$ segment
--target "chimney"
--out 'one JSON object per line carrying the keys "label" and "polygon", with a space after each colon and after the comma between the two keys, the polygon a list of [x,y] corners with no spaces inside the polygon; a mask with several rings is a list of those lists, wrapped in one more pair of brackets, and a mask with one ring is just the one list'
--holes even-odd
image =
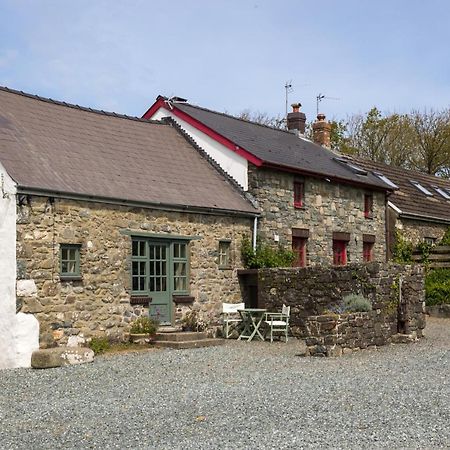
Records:
{"label": "chimney", "polygon": [[292,104],[293,112],[287,114],[287,126],[288,130],[297,130],[303,136],[305,132],[305,127],[306,117],[304,113],[299,111],[301,106],[300,102]]}
{"label": "chimney", "polygon": [[331,132],[331,124],[326,120],[326,116],[320,112],[317,116],[317,120],[312,124],[313,132],[313,141],[317,144],[329,149],[331,148],[330,138]]}

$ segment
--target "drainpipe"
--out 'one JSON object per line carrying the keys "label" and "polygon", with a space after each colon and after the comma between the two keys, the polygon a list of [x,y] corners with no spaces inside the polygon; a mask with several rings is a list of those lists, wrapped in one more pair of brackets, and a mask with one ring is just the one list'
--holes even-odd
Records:
{"label": "drainpipe", "polygon": [[257,234],[257,230],[258,218],[256,217],[254,218],[253,231],[253,250],[256,251]]}

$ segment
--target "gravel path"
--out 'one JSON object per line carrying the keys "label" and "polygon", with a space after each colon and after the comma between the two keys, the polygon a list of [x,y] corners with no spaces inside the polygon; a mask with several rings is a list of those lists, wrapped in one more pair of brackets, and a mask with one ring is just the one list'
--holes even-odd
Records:
{"label": "gravel path", "polygon": [[0,371],[0,449],[109,448],[128,449],[220,449],[355,448],[450,448],[450,389],[449,385],[450,319],[434,319],[427,321],[426,338],[415,344],[390,346],[370,351],[362,351],[339,358],[303,358],[295,356],[298,345],[293,339],[290,343],[228,342],[225,346],[184,351],[164,350],[100,357],[92,364],[39,371],[30,369]]}

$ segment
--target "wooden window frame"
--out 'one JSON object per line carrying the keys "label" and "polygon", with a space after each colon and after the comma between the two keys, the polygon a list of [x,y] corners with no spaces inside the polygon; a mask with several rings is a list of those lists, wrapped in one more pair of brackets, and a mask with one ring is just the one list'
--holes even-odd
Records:
{"label": "wooden window frame", "polygon": [[373,217],[373,194],[371,193],[368,193],[364,194],[364,217],[367,219],[372,219]]}
{"label": "wooden window frame", "polygon": [[[336,266],[343,266],[347,265],[348,258],[347,251],[348,241],[334,239],[333,242],[333,264]],[[342,252],[343,250],[342,255],[341,254],[341,250]]]}
{"label": "wooden window frame", "polygon": [[[134,297],[150,296],[150,257],[149,245],[161,243],[168,244],[168,255],[166,256],[168,260],[167,267],[167,278],[169,285],[169,289],[173,295],[189,295],[190,291],[190,287],[189,283],[190,277],[190,262],[189,241],[178,240],[148,238],[140,236],[132,236],[130,278],[131,276],[131,295]],[[145,262],[145,272],[143,276],[145,280],[143,290],[137,290],[133,289],[133,277],[137,277],[133,273],[133,262]],[[145,242],[145,256],[133,255],[133,244],[136,242]],[[185,279],[185,289],[176,289],[176,278],[181,278]],[[176,264],[185,264],[185,273],[182,275],[176,275]],[[176,256],[175,245],[184,246],[185,250],[183,257],[181,252]]]}
{"label": "wooden window frame", "polygon": [[302,181],[294,181],[293,185],[294,199],[294,208],[303,208],[304,206],[304,182]]}
{"label": "wooden window frame", "polygon": [[363,262],[372,262],[373,260],[373,254],[374,242],[371,242],[363,241]]}
{"label": "wooden window frame", "polygon": [[[80,258],[81,244],[60,244],[59,261],[59,271],[61,280],[77,280],[81,279],[81,269]],[[74,271],[71,272],[67,271],[63,271],[63,267],[65,262],[70,263],[74,263]],[[70,252],[71,250],[75,251],[75,258],[63,258],[64,251]]]}
{"label": "wooden window frame", "polygon": [[297,256],[297,259],[293,263],[293,267],[302,267],[302,268],[307,266],[307,241],[308,241],[307,237],[303,237],[293,236],[292,239],[292,249]]}
{"label": "wooden window frame", "polygon": [[[231,267],[231,240],[225,239],[221,239],[223,240],[219,240],[218,247],[218,265],[220,269],[230,269]],[[225,249],[225,251],[221,250]]]}

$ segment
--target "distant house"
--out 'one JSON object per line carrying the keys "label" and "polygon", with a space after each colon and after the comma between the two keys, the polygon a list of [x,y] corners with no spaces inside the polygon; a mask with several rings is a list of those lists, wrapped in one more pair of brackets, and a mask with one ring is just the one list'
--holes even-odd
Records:
{"label": "distant house", "polygon": [[[270,242],[293,248],[297,253],[296,265],[342,265],[348,262],[385,261],[387,252],[386,231],[387,195],[394,189],[379,176],[343,158],[304,137],[306,116],[299,110],[300,105],[294,105],[294,111],[288,115],[288,131],[276,129],[189,104],[181,98],[170,99],[159,96],[143,117],[149,119],[159,119],[170,117],[232,177],[253,197],[261,211],[261,216],[258,220],[258,235]],[[320,114],[313,127],[315,138],[322,144],[329,142],[329,125]]]}
{"label": "distant house", "polygon": [[366,169],[376,173],[395,189],[389,197],[388,203],[389,207],[389,219],[390,239],[393,243],[395,230],[400,230],[404,236],[416,244],[424,241],[432,243],[438,242],[450,226],[450,180],[367,160],[354,159],[355,162]]}
{"label": "distant house", "polygon": [[222,301],[236,301],[241,298],[236,269],[241,267],[240,246],[242,236],[251,236],[258,212],[246,197],[242,189],[174,124],[167,124],[93,110],[0,88],[0,170],[1,174],[0,221],[0,368],[29,364],[30,353],[37,345],[38,322],[40,345],[77,344],[94,335],[122,338],[134,318],[149,312],[164,325],[174,324],[185,306],[197,308],[206,319],[217,317]]}

